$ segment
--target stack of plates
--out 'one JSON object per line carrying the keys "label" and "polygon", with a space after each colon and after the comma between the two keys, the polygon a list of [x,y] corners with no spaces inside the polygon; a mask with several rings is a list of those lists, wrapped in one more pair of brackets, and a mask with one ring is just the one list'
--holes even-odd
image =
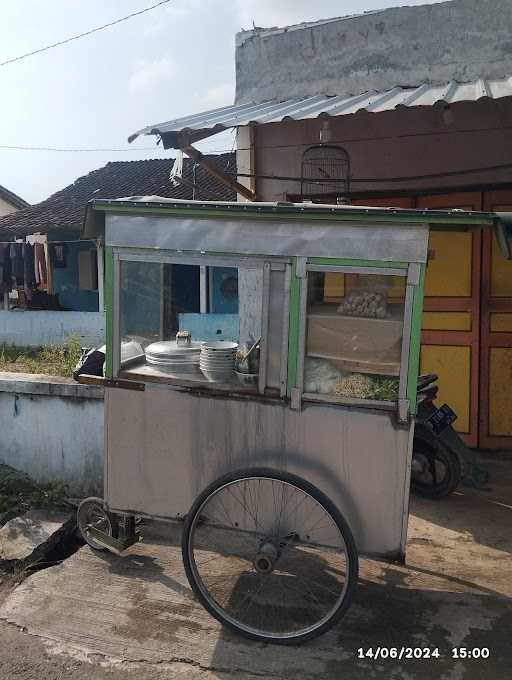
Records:
{"label": "stack of plates", "polygon": [[215,342],[207,342],[202,344],[200,355],[200,367],[202,372],[210,382],[229,382],[234,378],[235,356],[238,347],[238,343],[227,341],[217,341]]}
{"label": "stack of plates", "polygon": [[193,342],[189,345],[179,345],[174,341],[162,341],[151,344],[145,350],[147,364],[156,366],[160,370],[177,374],[184,374],[196,372],[199,364],[202,343],[198,342]]}

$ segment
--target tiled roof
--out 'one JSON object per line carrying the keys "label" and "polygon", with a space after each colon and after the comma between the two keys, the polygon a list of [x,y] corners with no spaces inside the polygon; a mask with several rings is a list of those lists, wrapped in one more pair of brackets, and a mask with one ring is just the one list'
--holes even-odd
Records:
{"label": "tiled roof", "polygon": [[[45,233],[81,230],[87,202],[94,198],[120,198],[128,196],[157,195],[168,198],[228,201],[236,199],[236,193],[219,181],[191,159],[183,158],[183,183],[173,187],[168,178],[174,162],[172,158],[148,160],[112,162],[78,179],[72,184],[39,203],[0,218],[0,238],[7,239],[39,232]],[[235,153],[206,157],[211,161],[213,160],[219,169],[232,175],[236,174],[236,162]]]}
{"label": "tiled roof", "polygon": [[17,209],[25,208],[30,205],[26,201],[19,196],[13,192],[0,185],[0,197],[5,201],[10,204]]}

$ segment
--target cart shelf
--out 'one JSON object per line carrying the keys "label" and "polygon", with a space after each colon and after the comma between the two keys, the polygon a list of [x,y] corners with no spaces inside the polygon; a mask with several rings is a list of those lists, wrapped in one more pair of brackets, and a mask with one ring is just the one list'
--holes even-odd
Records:
{"label": "cart shelf", "polygon": [[385,319],[350,316],[338,313],[334,306],[323,305],[312,309],[308,316],[307,356],[331,361],[338,368],[343,370],[397,377],[399,373],[403,325],[403,321],[396,312]]}

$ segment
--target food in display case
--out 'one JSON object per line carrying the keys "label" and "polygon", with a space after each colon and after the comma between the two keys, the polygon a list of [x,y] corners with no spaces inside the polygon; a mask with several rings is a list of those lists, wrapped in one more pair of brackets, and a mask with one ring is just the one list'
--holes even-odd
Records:
{"label": "food in display case", "polygon": [[358,399],[369,399],[377,401],[395,401],[398,397],[398,389],[399,383],[398,378],[344,371],[339,369],[330,360],[306,357],[304,367],[304,393],[319,394]]}
{"label": "food in display case", "polygon": [[396,401],[398,394],[398,383],[402,350],[405,278],[394,274],[338,273],[327,280],[325,272],[314,272],[308,283],[306,354],[304,369],[304,392],[311,394],[321,394],[350,399],[363,399],[379,401]]}
{"label": "food in display case", "polygon": [[304,369],[304,391],[307,393],[316,393],[325,394],[334,393],[335,387],[343,378],[345,374],[334,366],[329,360],[308,357],[305,358]]}
{"label": "food in display case", "polygon": [[367,399],[372,399],[374,391],[374,381],[370,376],[358,373],[352,373],[342,378],[334,387],[334,393],[339,396]]}
{"label": "food in display case", "polygon": [[342,303],[337,308],[338,313],[350,316],[385,319],[387,315],[387,299],[384,294],[377,292],[362,291],[350,293]]}

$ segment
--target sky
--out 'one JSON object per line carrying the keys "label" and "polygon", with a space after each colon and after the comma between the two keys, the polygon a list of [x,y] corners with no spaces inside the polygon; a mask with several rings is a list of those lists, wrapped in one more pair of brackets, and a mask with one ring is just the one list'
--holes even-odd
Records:
{"label": "sky", "polygon": [[[127,142],[127,136],[144,126],[233,103],[235,86],[234,46],[236,32],[254,26],[280,26],[401,5],[432,4],[440,0],[279,0],[173,0],[169,4],[88,37],[8,65],[0,67],[0,184],[34,204],[109,161],[168,157],[175,154],[157,147],[155,137],[141,137],[130,146]],[[155,0],[38,0],[0,0],[0,62],[103,24],[153,4]],[[110,151],[73,153],[9,150],[1,147],[10,146],[119,149],[123,152]],[[233,133],[224,133],[197,145],[205,152],[230,151],[233,147]]]}

